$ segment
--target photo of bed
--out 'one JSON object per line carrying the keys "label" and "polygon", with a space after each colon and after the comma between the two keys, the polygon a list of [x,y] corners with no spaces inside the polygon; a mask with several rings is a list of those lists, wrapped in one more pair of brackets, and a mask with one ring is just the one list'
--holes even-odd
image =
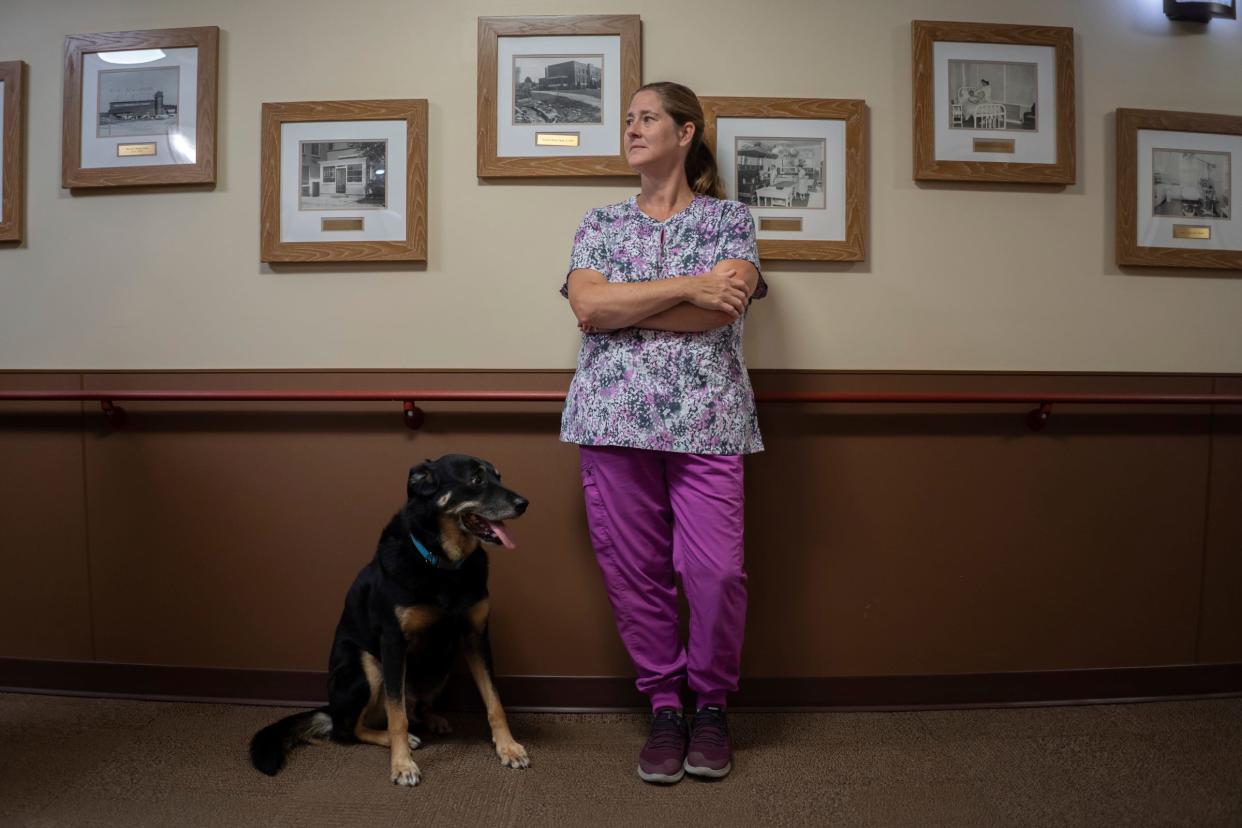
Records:
{"label": "photo of bed", "polygon": [[950,129],[973,129],[1037,131],[1037,64],[1031,63],[974,61],[970,60],[950,60],[948,64],[950,87]]}
{"label": "photo of bed", "polygon": [[1154,149],[1153,153],[1152,176],[1153,215],[1224,219],[1231,219],[1230,165],[1231,156],[1226,152],[1183,151],[1172,149]]}

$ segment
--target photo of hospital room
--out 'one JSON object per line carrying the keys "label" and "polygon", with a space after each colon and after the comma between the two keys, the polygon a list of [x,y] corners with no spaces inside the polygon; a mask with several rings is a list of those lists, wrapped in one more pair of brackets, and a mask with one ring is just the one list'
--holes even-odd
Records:
{"label": "photo of hospital room", "polygon": [[1207,152],[1154,149],[1153,153],[1152,176],[1153,215],[1225,219],[1231,219],[1230,154],[1223,152]]}
{"label": "photo of hospital room", "polygon": [[826,206],[824,187],[824,161],[826,153],[826,140],[819,138],[737,138],[735,142],[736,150],[736,191],[738,200],[755,207],[784,207],[822,209]]}
{"label": "photo of hospital room", "polygon": [[949,60],[949,124],[951,129],[978,129],[1018,131],[1037,131],[1037,65],[1033,63],[995,62]]}

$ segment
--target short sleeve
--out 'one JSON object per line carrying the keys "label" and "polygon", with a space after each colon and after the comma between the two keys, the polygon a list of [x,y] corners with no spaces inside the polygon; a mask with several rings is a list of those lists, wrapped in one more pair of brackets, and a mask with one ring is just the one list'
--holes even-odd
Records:
{"label": "short sleeve", "polygon": [[591,210],[584,217],[575,234],[569,268],[560,291],[562,296],[568,297],[568,273],[578,269],[589,269],[607,275],[608,250],[606,234],[599,210]]}
{"label": "short sleeve", "polygon": [[734,201],[726,201],[721,218],[721,239],[718,260],[727,259],[738,259],[752,262],[758,273],[758,281],[751,299],[760,299],[767,295],[768,287],[761,270],[757,249],[754,219],[747,205]]}

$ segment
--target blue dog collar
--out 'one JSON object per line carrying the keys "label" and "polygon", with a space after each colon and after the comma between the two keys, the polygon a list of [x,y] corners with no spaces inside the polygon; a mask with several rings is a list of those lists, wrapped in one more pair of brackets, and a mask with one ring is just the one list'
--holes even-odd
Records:
{"label": "blue dog collar", "polygon": [[442,567],[441,558],[428,550],[411,532],[409,536],[411,540],[420,554],[426,562],[435,567],[444,568],[450,568],[454,569],[459,568],[460,563],[452,564],[447,567]]}

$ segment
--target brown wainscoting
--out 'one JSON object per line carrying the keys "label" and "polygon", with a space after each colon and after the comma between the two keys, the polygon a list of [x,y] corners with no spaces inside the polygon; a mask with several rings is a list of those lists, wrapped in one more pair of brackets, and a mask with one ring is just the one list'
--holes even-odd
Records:
{"label": "brown wainscoting", "polygon": [[[882,676],[745,679],[731,705],[734,709],[875,711],[1148,701],[1242,695],[1242,663],[1229,664],[938,676]],[[326,672],[247,670],[0,658],[0,692],[13,692],[226,703],[314,706],[325,704]],[[630,677],[551,676],[499,676],[496,682],[507,709],[541,711],[595,711],[645,709],[645,702]],[[449,711],[481,710],[479,697],[467,675],[454,675],[442,697],[440,707]]]}
{"label": "brown wainscoting", "polygon": [[[749,601],[743,674],[789,684],[774,695],[791,698],[799,681],[812,682],[812,698],[833,698],[859,676],[894,677],[935,697],[937,684],[912,684],[904,677],[1029,676],[1085,670],[1242,663],[1242,473],[1242,414],[1203,406],[1057,406],[1042,433],[1026,429],[1027,405],[771,404],[759,406],[767,451],[747,459],[746,539]],[[245,674],[320,675],[347,587],[403,496],[406,469],[424,458],[457,451],[488,457],[533,504],[514,528],[520,549],[492,551],[493,641],[498,671],[516,683],[557,675],[580,682],[572,692],[536,696],[573,699],[589,692],[622,707],[630,691],[584,690],[592,676],[625,676],[632,667],[618,639],[585,528],[575,449],[557,441],[558,403],[425,403],[427,423],[417,432],[406,429],[397,403],[130,403],[126,427],[114,430],[94,403],[0,403],[0,468],[23,470],[0,479],[0,658],[152,665],[173,671],[208,665]],[[437,389],[564,390],[567,371],[187,372],[0,372],[3,388],[137,389]],[[1186,375],[869,373],[754,371],[759,391],[1181,393],[1239,392],[1242,377]],[[238,691],[243,698],[316,699],[315,677],[307,689]]]}

